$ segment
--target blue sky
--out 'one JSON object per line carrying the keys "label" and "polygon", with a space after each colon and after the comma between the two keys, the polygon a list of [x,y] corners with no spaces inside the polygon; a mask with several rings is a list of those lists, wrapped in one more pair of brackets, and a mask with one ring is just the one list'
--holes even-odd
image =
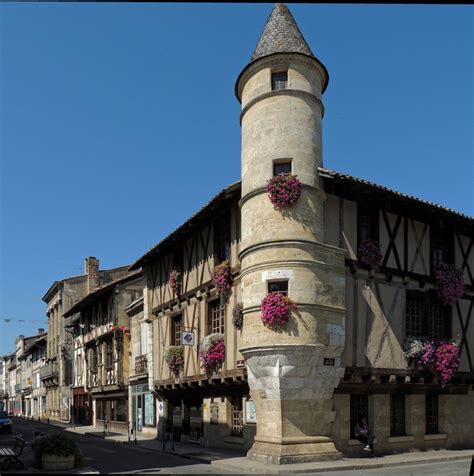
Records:
{"label": "blue sky", "polygon": [[[239,105],[233,93],[235,79],[249,60],[273,4],[182,4],[40,3],[0,3],[0,189],[0,353],[12,351],[17,334],[30,335],[45,324],[45,305],[40,299],[55,280],[82,273],[83,259],[91,254],[99,258],[102,269],[132,263],[199,208],[220,189],[240,178],[240,142]],[[288,4],[311,48],[329,70],[331,82],[323,98],[326,110],[323,127],[323,165],[474,215],[473,182],[473,7],[441,5],[352,5]]]}

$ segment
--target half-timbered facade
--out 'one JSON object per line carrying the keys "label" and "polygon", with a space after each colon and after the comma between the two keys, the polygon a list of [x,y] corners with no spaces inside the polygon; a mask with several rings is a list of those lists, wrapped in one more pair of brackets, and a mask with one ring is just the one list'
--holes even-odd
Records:
{"label": "half-timbered facade", "polygon": [[[143,320],[152,324],[152,385],[159,398],[158,430],[162,438],[171,433],[176,440],[210,446],[247,447],[252,458],[273,463],[335,459],[343,453],[359,453],[362,448],[351,432],[357,415],[365,414],[377,439],[377,450],[387,453],[413,449],[474,447],[474,413],[469,410],[474,403],[473,341],[474,218],[360,179],[323,168],[321,138],[323,107],[321,98],[328,83],[328,71],[309,49],[286,5],[275,5],[251,60],[238,77],[235,93],[242,105],[242,180],[223,190],[196,214],[138,260],[130,269],[143,269],[145,280]],[[407,336],[426,337],[438,342],[460,336],[460,364],[452,381],[443,385],[434,373],[413,368],[404,356],[403,347]],[[279,332],[262,325],[260,304],[267,292],[284,293],[297,306],[285,328]],[[268,200],[266,182],[279,174],[296,174],[301,180],[301,197],[295,207],[280,211]],[[435,272],[440,263],[453,264],[464,272],[465,294],[453,305],[442,305],[435,288]],[[220,369],[207,375],[199,358],[204,338],[215,333],[224,335],[225,359]],[[215,267],[229,260],[233,281],[229,299],[220,300],[212,279]],[[382,255],[380,265],[370,269],[360,260],[359,249],[365,239],[376,243]],[[184,361],[182,368],[169,359],[169,349],[182,349]],[[243,329],[233,324],[233,313],[242,304]]]}
{"label": "half-timbered facade", "polygon": [[125,309],[132,302],[142,295],[143,289],[141,270],[119,278],[95,289],[73,306],[64,316],[72,319],[73,332],[75,344],[76,393],[73,391],[76,422],[93,425],[108,431],[128,432],[129,425],[128,414],[128,379],[130,372],[130,329],[128,316]]}

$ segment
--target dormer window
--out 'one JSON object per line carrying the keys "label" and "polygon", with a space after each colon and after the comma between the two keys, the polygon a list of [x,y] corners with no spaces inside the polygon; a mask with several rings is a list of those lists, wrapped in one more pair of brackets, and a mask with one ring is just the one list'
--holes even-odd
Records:
{"label": "dormer window", "polygon": [[273,90],[278,90],[287,89],[288,87],[288,73],[289,72],[285,71],[284,72],[280,72],[272,73],[271,77],[272,89]]}
{"label": "dormer window", "polygon": [[286,175],[291,175],[292,169],[291,164],[291,160],[286,160],[282,161],[278,160],[280,161],[275,161],[273,164],[273,176]]}

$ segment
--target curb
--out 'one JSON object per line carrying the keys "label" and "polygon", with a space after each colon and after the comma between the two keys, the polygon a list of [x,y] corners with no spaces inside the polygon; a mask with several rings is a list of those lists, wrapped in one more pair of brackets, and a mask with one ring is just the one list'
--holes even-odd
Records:
{"label": "curb", "polygon": [[[246,468],[246,471],[255,474],[287,474],[322,473],[339,471],[368,470],[393,467],[402,467],[411,465],[426,464],[434,464],[443,462],[464,460],[468,461],[474,458],[474,452],[473,455],[466,455],[446,456],[438,458],[427,458],[412,460],[413,461],[408,460],[397,462],[383,462],[371,464],[350,464],[338,466],[331,466],[316,468],[301,468],[293,469],[289,468],[279,469],[277,468],[273,471],[266,471],[263,473],[259,473],[257,468]],[[230,469],[234,470],[241,469],[231,465],[229,465],[221,461],[218,461],[210,463],[213,465],[218,466],[222,466],[222,469]]]}

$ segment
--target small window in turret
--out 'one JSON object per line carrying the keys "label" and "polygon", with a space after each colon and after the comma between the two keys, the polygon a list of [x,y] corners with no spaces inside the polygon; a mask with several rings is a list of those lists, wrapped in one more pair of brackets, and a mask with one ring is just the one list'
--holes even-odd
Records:
{"label": "small window in turret", "polygon": [[285,296],[289,295],[288,294],[288,280],[283,280],[279,281],[274,281],[268,282],[268,292],[271,293],[278,293],[282,294]]}
{"label": "small window in turret", "polygon": [[286,175],[291,175],[292,169],[290,160],[287,160],[283,161],[275,161],[273,164],[273,176]]}
{"label": "small window in turret", "polygon": [[288,85],[288,73],[289,72],[285,71],[284,72],[280,72],[272,73],[271,77],[272,89],[273,90],[278,90],[287,89]]}

